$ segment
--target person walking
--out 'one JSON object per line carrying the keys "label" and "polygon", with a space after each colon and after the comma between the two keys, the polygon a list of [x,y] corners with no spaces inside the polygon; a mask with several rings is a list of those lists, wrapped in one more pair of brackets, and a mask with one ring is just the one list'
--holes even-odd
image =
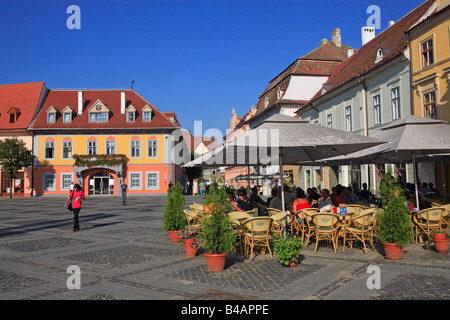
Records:
{"label": "person walking", "polygon": [[203,199],[204,198],[204,194],[206,190],[204,181],[202,180],[199,185],[201,198]]}
{"label": "person walking", "polygon": [[79,226],[79,216],[78,218],[82,205],[82,200],[86,199],[85,198],[85,193],[81,190],[81,186],[79,184],[75,184],[74,186],[74,190],[71,192],[64,205],[65,208],[71,198],[72,200],[72,205],[74,217],[74,223],[72,231],[75,232],[79,231],[80,227]]}
{"label": "person walking", "polygon": [[128,186],[127,185],[125,182],[125,180],[123,180],[121,186],[122,199],[123,205],[126,205],[127,191]]}

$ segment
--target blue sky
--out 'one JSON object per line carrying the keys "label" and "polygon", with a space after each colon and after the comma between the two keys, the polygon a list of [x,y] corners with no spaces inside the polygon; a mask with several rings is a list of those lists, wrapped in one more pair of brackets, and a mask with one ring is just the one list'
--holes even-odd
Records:
{"label": "blue sky", "polygon": [[[0,84],[44,81],[49,89],[129,88],[134,79],[134,89],[161,111],[174,111],[185,129],[194,130],[194,121],[203,121],[203,130],[217,128],[225,134],[229,124],[232,107],[241,117],[254,105],[270,81],[299,57],[315,49],[323,38],[330,39],[333,28],[340,28],[343,44],[359,49],[361,45],[361,28],[372,14],[365,13],[370,5],[377,5],[381,11],[381,29],[377,30],[377,34],[386,29],[390,20],[396,21],[421,4],[424,0],[208,0],[103,0],[99,1],[57,0],[20,0],[10,1],[0,0]],[[81,30],[69,30],[65,23],[71,15],[65,12],[70,5],[78,5],[81,11]]]}

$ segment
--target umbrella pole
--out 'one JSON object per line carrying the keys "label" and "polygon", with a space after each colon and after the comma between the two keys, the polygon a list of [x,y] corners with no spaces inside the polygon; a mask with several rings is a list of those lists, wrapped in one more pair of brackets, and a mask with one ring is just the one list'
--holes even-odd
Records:
{"label": "umbrella pole", "polygon": [[[280,149],[279,162],[280,170],[281,188],[282,209],[283,212],[285,212],[285,201],[284,190],[283,171],[282,156],[281,151]],[[286,220],[284,220],[283,225],[283,237],[286,238]]]}
{"label": "umbrella pole", "polygon": [[247,190],[247,194],[251,194],[250,178],[250,166],[248,166],[247,182],[248,182]]}
{"label": "umbrella pole", "polygon": [[413,165],[414,177],[415,185],[416,201],[417,209],[419,212],[420,208],[419,199],[418,188],[417,171],[416,165],[415,152],[412,152]]}
{"label": "umbrella pole", "polygon": [[441,159],[441,169],[443,185],[443,191],[444,199],[445,203],[447,201],[446,186],[445,173],[444,166],[444,162],[442,158]]}

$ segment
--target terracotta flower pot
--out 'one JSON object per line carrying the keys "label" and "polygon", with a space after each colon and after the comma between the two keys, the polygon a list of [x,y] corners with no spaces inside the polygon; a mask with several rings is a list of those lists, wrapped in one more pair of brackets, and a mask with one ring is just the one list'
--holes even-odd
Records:
{"label": "terracotta flower pot", "polygon": [[194,244],[195,239],[186,239],[185,241],[184,239],[184,243],[185,247],[187,245],[189,245],[189,246]]}
{"label": "terracotta flower pot", "polygon": [[171,242],[180,242],[180,240],[177,234],[180,231],[169,231],[170,238]]}
{"label": "terracotta flower pot", "polygon": [[186,253],[189,258],[192,258],[196,256],[198,248],[193,248],[189,245],[186,245],[185,243],[185,249]]}
{"label": "terracotta flower pot", "polygon": [[289,266],[292,267],[294,267],[298,265],[298,262],[297,261],[294,261],[290,262]]}
{"label": "terracotta flower pot", "polygon": [[209,271],[212,272],[219,272],[223,271],[225,267],[226,257],[226,253],[222,254],[212,254],[204,253]]}
{"label": "terracotta flower pot", "polygon": [[447,253],[448,251],[449,243],[449,239],[447,239],[447,235],[445,234],[435,234],[433,238],[433,240],[435,247],[437,253]]}
{"label": "terracotta flower pot", "polygon": [[403,259],[403,246],[399,246],[395,244],[382,242],[385,252],[385,258],[393,260],[399,260]]}

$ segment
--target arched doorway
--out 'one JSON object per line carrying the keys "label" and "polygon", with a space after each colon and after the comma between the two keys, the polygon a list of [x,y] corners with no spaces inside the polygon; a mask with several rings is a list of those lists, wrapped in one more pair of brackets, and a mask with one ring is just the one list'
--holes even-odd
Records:
{"label": "arched doorway", "polygon": [[94,174],[92,174],[89,178],[89,195],[110,195],[114,194],[114,179],[112,175],[107,172],[98,172]]}

